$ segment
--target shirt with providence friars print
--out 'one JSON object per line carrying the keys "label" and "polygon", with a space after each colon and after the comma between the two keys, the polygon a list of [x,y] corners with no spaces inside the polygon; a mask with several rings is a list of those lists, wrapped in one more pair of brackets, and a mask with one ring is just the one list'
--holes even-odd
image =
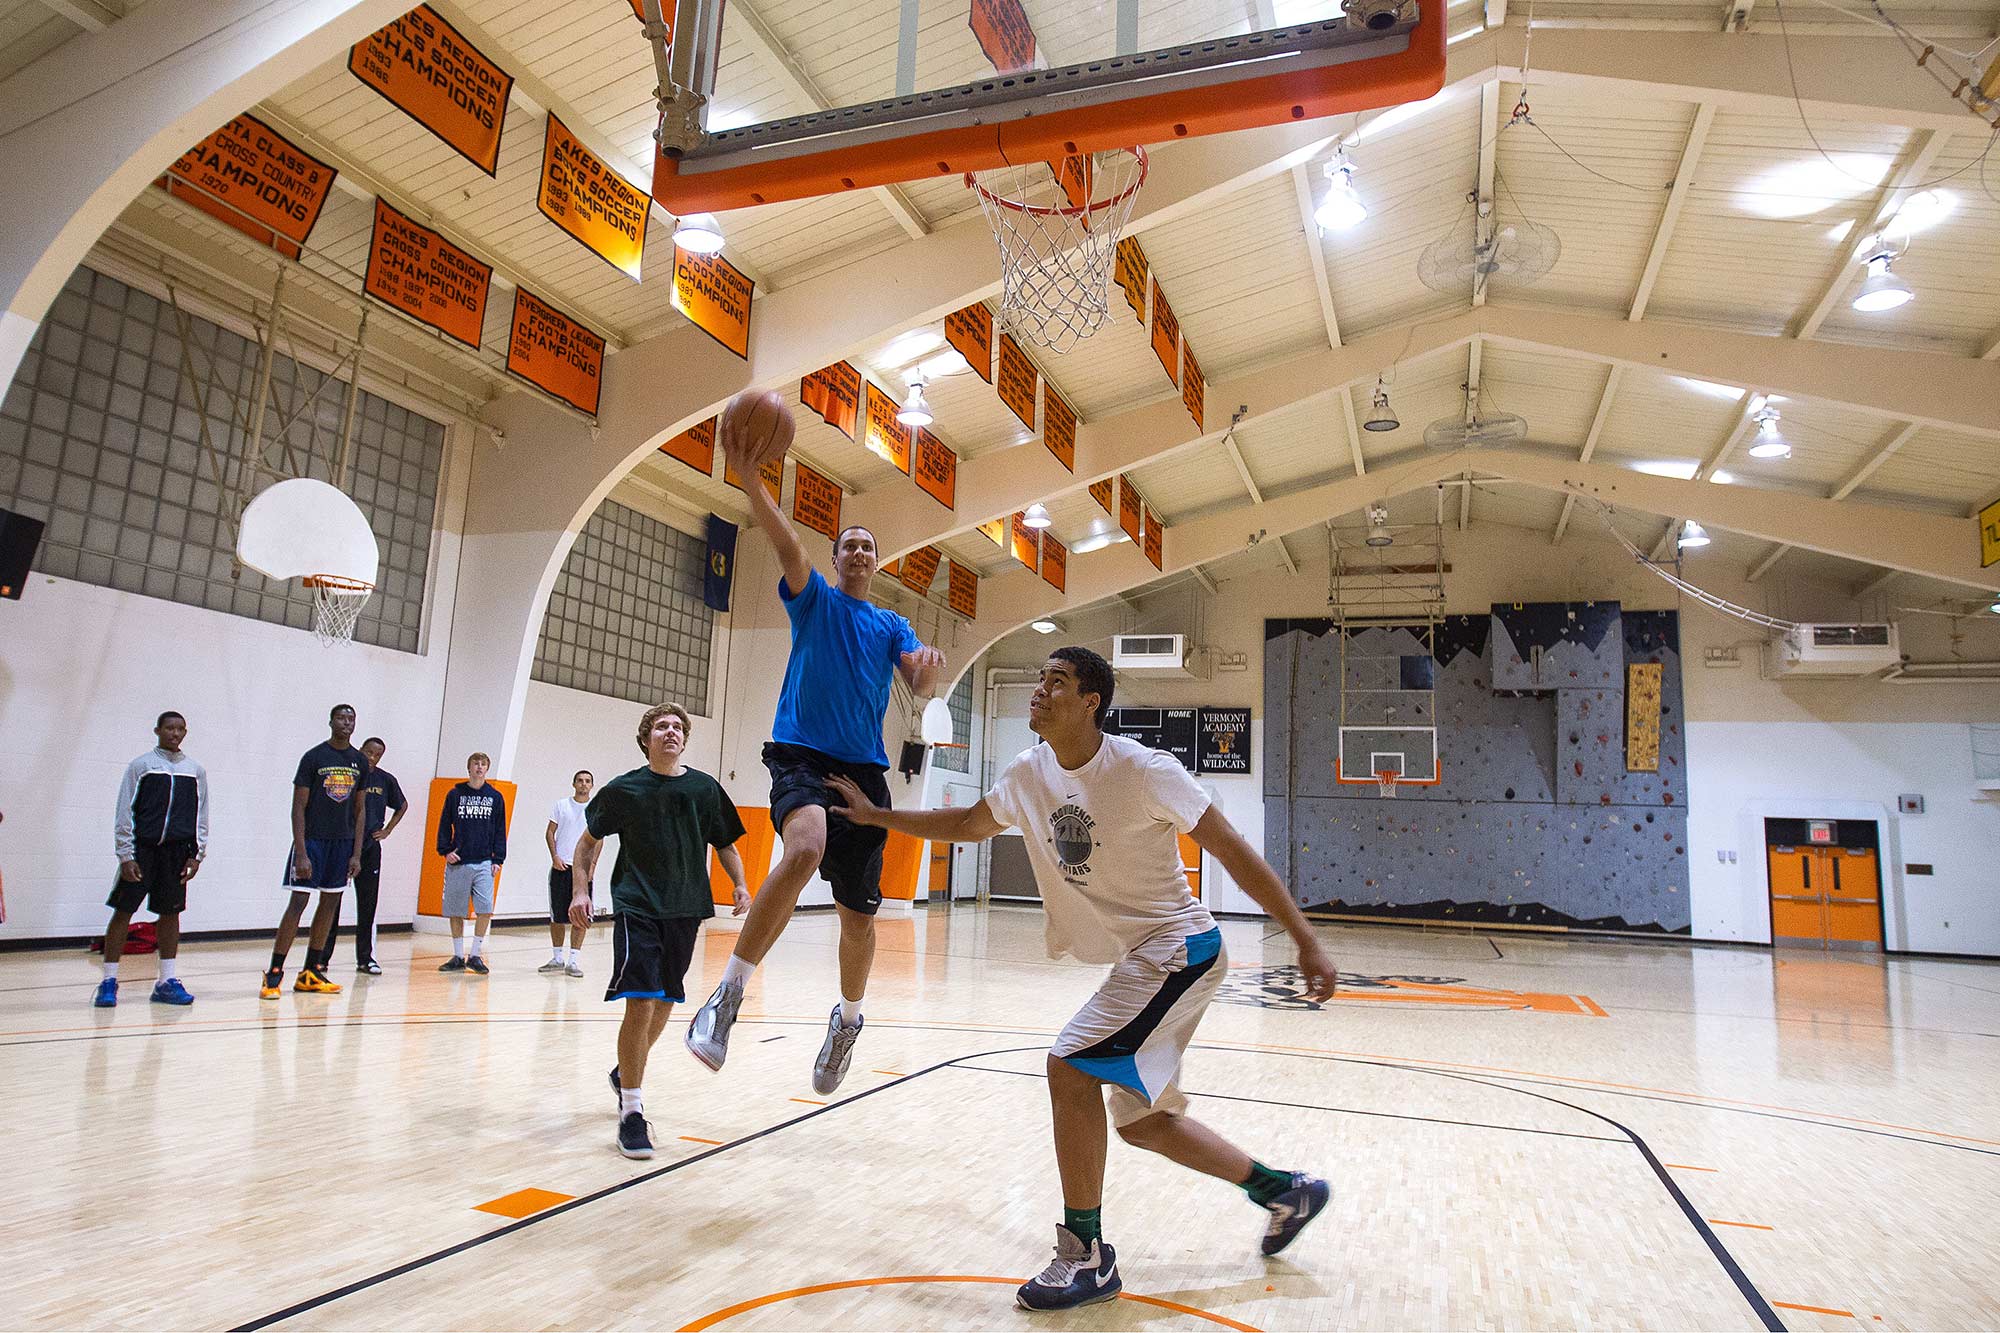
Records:
{"label": "shirt with providence friars print", "polygon": [[354,807],[348,803],[357,798],[371,767],[358,746],[337,747],[324,741],[303,754],[294,777],[294,786],[307,789],[308,795],[304,823],[304,836],[311,841],[353,841],[355,828]]}
{"label": "shirt with providence friars print", "polygon": [[468,782],[460,782],[451,789],[443,805],[437,832],[437,851],[440,856],[456,852],[461,864],[504,863],[506,856],[506,810],[504,796],[489,783],[475,790]]}

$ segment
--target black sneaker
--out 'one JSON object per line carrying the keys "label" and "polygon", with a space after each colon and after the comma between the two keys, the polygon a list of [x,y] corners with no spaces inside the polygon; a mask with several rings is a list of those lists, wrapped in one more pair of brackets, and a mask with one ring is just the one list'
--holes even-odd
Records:
{"label": "black sneaker", "polygon": [[1331,1194],[1330,1185],[1324,1180],[1302,1173],[1293,1173],[1292,1186],[1265,1205],[1271,1215],[1261,1247],[1265,1257],[1277,1255],[1291,1244],[1309,1223],[1326,1210]]}
{"label": "black sneaker", "polygon": [[635,1111],[626,1114],[621,1118],[618,1135],[618,1147],[623,1156],[633,1159],[651,1159],[655,1152],[649,1133],[649,1127],[642,1112]]}
{"label": "black sneaker", "polygon": [[490,970],[481,955],[474,954],[467,957],[465,964],[466,970],[479,975],[488,975]]}
{"label": "black sneaker", "polygon": [[455,955],[443,963],[437,970],[442,973],[460,972],[466,970],[467,964],[463,957]]}
{"label": "black sneaker", "polygon": [[1069,1309],[1113,1299],[1122,1289],[1113,1247],[1094,1239],[1087,1247],[1066,1227],[1059,1225],[1055,1259],[1035,1278],[1017,1288],[1017,1303],[1020,1308],[1033,1311],[1048,1311]]}

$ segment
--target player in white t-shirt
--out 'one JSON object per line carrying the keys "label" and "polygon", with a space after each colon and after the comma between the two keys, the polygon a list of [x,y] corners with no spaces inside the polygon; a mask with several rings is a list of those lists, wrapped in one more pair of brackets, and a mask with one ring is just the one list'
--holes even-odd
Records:
{"label": "player in white t-shirt", "polygon": [[1065,1309],[1110,1299],[1122,1288],[1113,1248],[1102,1242],[1100,1213],[1107,1144],[1104,1089],[1120,1137],[1183,1165],[1237,1184],[1269,1213],[1262,1253],[1274,1256],[1327,1207],[1331,1189],[1312,1175],[1268,1168],[1185,1114],[1186,1099],[1177,1086],[1181,1057],[1228,968],[1218,927],[1187,887],[1176,835],[1189,833],[1293,939],[1310,999],[1324,1000],[1335,991],[1335,966],[1278,877],[1172,756],[1100,731],[1114,692],[1111,669],[1091,650],[1065,646],[1049,656],[1030,704],[1030,726],[1043,741],[1011,762],[982,800],[967,809],[905,812],[878,808],[838,774],[829,780],[846,804],[845,817],[936,841],[977,842],[1011,827],[1021,829],[1045,907],[1048,954],[1114,965],[1100,989],[1060,1033],[1046,1060],[1057,1157],[1065,1206],[1053,1263],[1017,1291],[1017,1303],[1029,1310]]}
{"label": "player in white t-shirt", "polygon": [[[585,813],[595,781],[591,771],[581,769],[573,775],[573,795],[555,802],[545,833],[551,859],[549,890],[552,957],[537,970],[545,974],[565,973],[572,977],[583,977],[580,954],[587,928],[571,923],[570,910],[574,889],[573,864],[576,846],[585,828]],[[568,947],[564,943],[565,926],[568,931]],[[585,883],[585,892],[588,897],[592,886]]]}

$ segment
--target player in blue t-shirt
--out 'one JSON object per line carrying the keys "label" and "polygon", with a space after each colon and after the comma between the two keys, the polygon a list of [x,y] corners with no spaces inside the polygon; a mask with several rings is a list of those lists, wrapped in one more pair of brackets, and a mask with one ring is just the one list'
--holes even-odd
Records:
{"label": "player in blue t-shirt", "polygon": [[865,600],[878,560],[873,532],[858,526],[841,530],[833,545],[834,586],[815,569],[797,533],[756,478],[762,462],[781,458],[791,445],[795,424],[781,395],[748,390],[731,401],[720,418],[718,436],[731,466],[747,480],[752,513],[779,556],[783,574],[778,590],[791,622],[792,644],[770,743],[762,751],[772,781],[771,818],[785,849],[759,888],[721,982],[693,1019],[686,1039],[689,1050],[713,1071],[721,1069],[746,982],[780,936],[808,879],[818,870],[832,886],[841,928],[839,949],[841,1001],[834,1009],[813,1071],[813,1088],[826,1096],[840,1085],[862,1024],[861,1001],[872,964],[885,831],[848,822],[826,780],[846,776],[881,806],[889,802],[882,731],[893,673],[898,672],[919,699],[931,695],[944,662],[943,653],[920,642],[906,619]]}

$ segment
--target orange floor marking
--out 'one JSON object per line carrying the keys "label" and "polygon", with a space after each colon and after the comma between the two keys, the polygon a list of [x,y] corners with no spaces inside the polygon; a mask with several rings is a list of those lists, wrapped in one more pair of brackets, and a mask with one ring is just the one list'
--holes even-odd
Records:
{"label": "orange floor marking", "polygon": [[810,1105],[823,1106],[829,1103],[825,1101],[795,1097],[788,1099],[794,1102]]}
{"label": "orange floor marking", "polygon": [[1671,1169],[1716,1173],[1719,1169],[1680,1164],[1664,1163],[1663,1165]]}
{"label": "orange floor marking", "polygon": [[895,1077],[903,1077],[904,1075],[899,1071],[877,1069],[870,1072]]}
{"label": "orange floor marking", "polygon": [[[800,1297],[833,1291],[876,1286],[939,1283],[970,1283],[1018,1286],[1024,1279],[1013,1277],[966,1275],[913,1275],[869,1278],[823,1283],[775,1293],[741,1302],[710,1313],[682,1326],[679,1333],[699,1333],[735,1316],[765,1306]],[[1245,1333],[1262,1333],[1257,1328],[1208,1311],[1159,1298],[1120,1292],[1118,1299],[1152,1306],[1204,1319],[1222,1327]]]}
{"label": "orange floor marking", "polygon": [[1851,1318],[1855,1317],[1852,1312],[1848,1310],[1791,1303],[1774,1300],[1770,1302],[1774,1307]]}
{"label": "orange floor marking", "polygon": [[525,1218],[571,1200],[575,1196],[529,1187],[474,1206],[475,1209],[514,1219]]}
{"label": "orange floor marking", "polygon": [[706,1145],[715,1146],[721,1146],[722,1141],[711,1140],[704,1138],[683,1135],[678,1137],[683,1141],[693,1142]]}
{"label": "orange floor marking", "polygon": [[1708,1223],[1715,1225],[1724,1225],[1749,1229],[1757,1229],[1769,1231],[1774,1231],[1773,1227],[1766,1225],[1720,1219],[1708,1218]]}

